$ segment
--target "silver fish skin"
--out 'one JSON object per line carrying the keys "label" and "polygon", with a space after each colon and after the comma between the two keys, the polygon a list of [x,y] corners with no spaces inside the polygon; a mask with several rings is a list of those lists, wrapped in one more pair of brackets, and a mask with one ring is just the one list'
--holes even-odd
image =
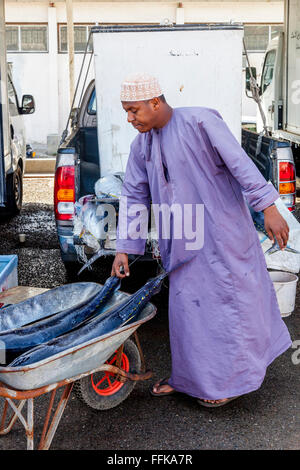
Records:
{"label": "silver fish skin", "polygon": [[58,337],[25,352],[10,363],[9,367],[25,366],[40,361],[63,351],[104,335],[125,325],[134,320],[147,304],[152,296],[160,291],[163,279],[172,271],[180,267],[184,262],[177,265],[170,271],[162,273],[150,280],[139,290],[114,308],[100,316],[96,316],[88,321],[82,326],[62,336]]}
{"label": "silver fish skin", "polygon": [[79,306],[73,307],[57,313],[49,318],[42,319],[32,324],[0,333],[1,344],[5,345],[5,352],[9,354],[19,354],[34,347],[35,346],[57,337],[72,330],[96,314],[100,314],[103,308],[107,302],[120,287],[120,280],[116,277],[109,277],[102,288],[90,301],[81,303]]}

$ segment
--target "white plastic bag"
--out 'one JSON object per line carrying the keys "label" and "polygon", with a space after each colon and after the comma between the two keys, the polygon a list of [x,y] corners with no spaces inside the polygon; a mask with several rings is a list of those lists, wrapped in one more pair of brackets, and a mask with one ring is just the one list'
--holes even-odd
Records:
{"label": "white plastic bag", "polygon": [[119,198],[121,195],[122,188],[124,177],[124,173],[116,173],[114,174],[108,175],[101,178],[95,183],[95,193],[98,198],[105,196],[107,196]]}
{"label": "white plastic bag", "polygon": [[[299,273],[300,269],[300,255],[283,250],[276,252],[270,255],[266,253],[265,257],[268,269],[273,269],[295,273]],[[292,213],[287,208],[281,198],[279,198],[274,202],[277,208],[286,221],[289,227],[289,236],[288,245],[295,250],[300,251],[300,224]],[[261,232],[258,232],[264,254],[272,245],[272,241]]]}

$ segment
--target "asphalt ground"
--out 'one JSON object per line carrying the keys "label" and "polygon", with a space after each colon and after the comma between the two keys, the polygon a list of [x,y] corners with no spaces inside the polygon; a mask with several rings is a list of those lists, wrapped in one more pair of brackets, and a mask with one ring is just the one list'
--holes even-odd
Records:
{"label": "asphalt ground", "polygon": [[[224,407],[216,409],[207,409],[200,407],[195,399],[180,393],[162,398],[152,398],[148,391],[149,385],[159,378],[168,376],[170,369],[170,354],[168,330],[168,291],[167,285],[151,300],[157,308],[157,315],[138,330],[147,365],[153,372],[153,379],[137,383],[129,397],[117,407],[106,411],[96,411],[80,401],[72,394],[57,430],[51,446],[52,450],[161,450],[295,450],[300,448],[300,429],[299,414],[300,406],[299,379],[300,365],[291,359],[300,356],[295,349],[289,349],[269,366],[265,379],[260,389],[242,397]],[[0,222],[1,238],[0,254],[18,254],[18,263],[19,285],[52,288],[71,281],[67,278],[60,256],[53,213],[51,180],[25,180],[25,202],[21,214],[13,219]],[[133,292],[143,285],[146,280],[156,272],[156,265],[151,263],[142,266],[136,263],[132,268],[130,277],[122,282],[122,291]],[[0,450],[26,449],[25,431],[18,421],[9,435],[0,437]],[[295,312],[284,320],[294,341],[300,340],[300,288],[298,283]],[[100,263],[80,277],[80,280],[104,282],[110,273],[111,259],[104,264]],[[49,400],[49,394],[35,399],[35,436],[38,441]],[[18,233],[26,233],[25,244],[19,244]],[[300,205],[295,214],[300,221]],[[0,400],[0,412],[4,400]]]}

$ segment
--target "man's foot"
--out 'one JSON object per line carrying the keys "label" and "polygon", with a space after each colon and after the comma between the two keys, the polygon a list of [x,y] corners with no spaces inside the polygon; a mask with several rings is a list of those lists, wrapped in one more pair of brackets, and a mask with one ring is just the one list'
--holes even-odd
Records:
{"label": "man's foot", "polygon": [[217,404],[222,403],[227,401],[227,399],[211,400],[202,399],[204,400],[202,401],[206,403]]}
{"label": "man's foot", "polygon": [[214,400],[200,399],[197,400],[200,405],[206,407],[214,408],[223,406],[232,401],[240,397],[238,396],[234,396],[236,397],[233,397],[225,399]]}
{"label": "man's foot", "polygon": [[152,396],[164,396],[176,393],[176,390],[171,387],[168,383],[169,378],[165,378],[159,381],[149,388],[149,390]]}

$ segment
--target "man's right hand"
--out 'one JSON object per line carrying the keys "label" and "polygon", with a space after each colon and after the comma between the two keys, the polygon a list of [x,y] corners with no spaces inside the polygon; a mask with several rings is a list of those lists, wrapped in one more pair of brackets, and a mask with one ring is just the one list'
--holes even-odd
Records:
{"label": "man's right hand", "polygon": [[[128,255],[125,253],[117,253],[114,260],[112,267],[111,276],[116,276],[121,279],[125,277],[130,275],[130,273],[128,265]],[[119,270],[122,266],[124,270],[122,274]]]}

